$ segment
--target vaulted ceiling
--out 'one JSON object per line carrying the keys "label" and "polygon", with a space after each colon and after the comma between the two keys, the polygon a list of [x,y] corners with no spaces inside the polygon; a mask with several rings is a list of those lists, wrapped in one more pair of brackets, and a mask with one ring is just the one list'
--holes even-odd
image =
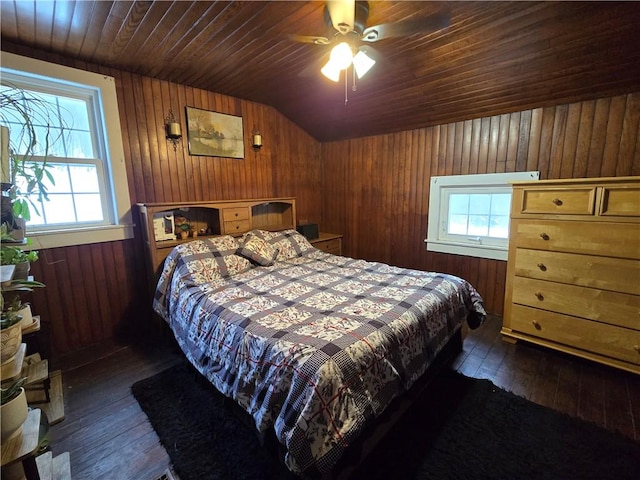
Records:
{"label": "vaulted ceiling", "polygon": [[624,93],[640,91],[640,2],[449,2],[371,1],[367,25],[418,19],[444,13],[450,16],[450,26],[438,31],[373,42],[379,61],[352,91],[353,79],[332,83],[318,72],[327,59],[331,46],[291,42],[289,35],[333,35],[324,18],[324,1],[231,1],[43,1],[1,0],[1,26],[2,48],[29,47],[94,64],[98,64],[271,105],[321,142],[400,131],[531,108]]}

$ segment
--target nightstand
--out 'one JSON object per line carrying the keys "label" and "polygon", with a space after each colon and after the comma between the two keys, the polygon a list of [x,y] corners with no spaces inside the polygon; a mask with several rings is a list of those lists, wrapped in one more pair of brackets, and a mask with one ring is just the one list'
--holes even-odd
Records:
{"label": "nightstand", "polygon": [[319,232],[319,238],[308,241],[316,248],[326,253],[337,255],[342,255],[342,235],[338,234],[329,233],[323,232]]}

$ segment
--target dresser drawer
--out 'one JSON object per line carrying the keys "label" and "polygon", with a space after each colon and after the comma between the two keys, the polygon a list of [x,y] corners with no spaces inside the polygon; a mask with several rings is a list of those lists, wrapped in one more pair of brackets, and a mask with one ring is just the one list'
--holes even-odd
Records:
{"label": "dresser drawer", "polygon": [[602,199],[599,214],[603,216],[625,216],[640,217],[640,186],[636,185],[621,185],[619,186],[603,187],[602,192]]}
{"label": "dresser drawer", "polygon": [[534,278],[595,288],[631,294],[640,295],[640,260],[625,259],[528,249],[516,248],[514,272],[516,276]]}
{"label": "dresser drawer", "polygon": [[602,290],[521,277],[515,277],[513,281],[513,290],[512,299],[513,303],[584,318],[640,331],[640,296]]}
{"label": "dresser drawer", "polygon": [[312,245],[316,248],[326,253],[329,253],[337,255],[341,255],[341,238],[334,238],[336,239],[323,240],[319,240],[311,241]]}
{"label": "dresser drawer", "polygon": [[513,305],[512,310],[511,326],[512,330],[602,355],[640,365],[640,331],[623,328],[577,318],[518,305]]}
{"label": "dresser drawer", "polygon": [[223,209],[223,221],[226,222],[244,220],[248,220],[250,217],[249,209],[245,207],[240,207],[236,208],[227,208]]}
{"label": "dresser drawer", "polygon": [[572,188],[559,188],[546,188],[542,189],[530,188],[523,190],[520,213],[543,214],[593,215],[595,211],[596,187]]}
{"label": "dresser drawer", "polygon": [[249,220],[229,221],[225,221],[223,224],[224,232],[222,233],[229,235],[235,235],[247,232],[251,229],[251,224]]}
{"label": "dresser drawer", "polygon": [[511,226],[511,241],[516,247],[552,251],[570,252],[584,254],[603,255],[620,258],[640,259],[640,224],[624,223],[607,223],[572,221],[564,222],[556,220],[534,220],[512,219]]}

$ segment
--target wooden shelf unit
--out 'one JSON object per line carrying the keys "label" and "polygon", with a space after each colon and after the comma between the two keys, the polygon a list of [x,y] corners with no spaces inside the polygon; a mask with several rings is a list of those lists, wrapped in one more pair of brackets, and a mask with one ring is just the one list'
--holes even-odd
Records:
{"label": "wooden shelf unit", "polygon": [[156,238],[154,226],[154,218],[179,212],[188,219],[190,225],[198,231],[203,230],[207,232],[205,236],[233,235],[240,236],[250,230],[255,229],[275,231],[287,229],[296,229],[296,213],[295,198],[290,197],[276,198],[199,202],[167,203],[138,203],[137,207],[141,218],[143,238],[147,251],[148,268],[151,281],[155,282],[164,259],[176,245],[189,241],[194,241],[193,237],[178,240],[175,236],[168,240],[161,240]]}
{"label": "wooden shelf unit", "polygon": [[[40,421],[42,413],[46,414],[49,425],[54,425],[64,419],[64,406],[62,376],[60,371],[49,372],[48,359],[42,359],[38,352],[27,355],[27,343],[22,343],[13,361],[2,365],[0,380],[4,386],[19,377],[26,377],[24,388],[30,410],[27,419],[23,425],[22,432],[7,439],[2,439],[2,478],[6,474],[13,478],[14,474],[27,480],[70,480],[70,457],[67,451],[55,457],[49,452],[38,456]],[[40,330],[40,317],[36,315],[32,324],[22,331],[23,335],[37,335]]]}

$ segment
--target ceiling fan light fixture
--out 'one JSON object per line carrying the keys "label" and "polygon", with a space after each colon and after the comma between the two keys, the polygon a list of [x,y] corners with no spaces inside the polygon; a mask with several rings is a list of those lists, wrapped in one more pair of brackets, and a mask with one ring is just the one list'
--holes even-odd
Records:
{"label": "ceiling fan light fixture", "polygon": [[330,60],[339,70],[343,70],[349,67],[353,60],[353,54],[351,48],[349,44],[345,42],[341,42],[332,49],[330,55]]}
{"label": "ceiling fan light fixture", "polygon": [[326,77],[334,82],[339,82],[341,69],[337,67],[333,61],[329,60],[324,66],[321,70],[321,73]]}
{"label": "ceiling fan light fixture", "polygon": [[376,61],[365,53],[363,50],[359,50],[353,58],[353,63],[356,74],[359,79],[361,78],[375,65]]}

